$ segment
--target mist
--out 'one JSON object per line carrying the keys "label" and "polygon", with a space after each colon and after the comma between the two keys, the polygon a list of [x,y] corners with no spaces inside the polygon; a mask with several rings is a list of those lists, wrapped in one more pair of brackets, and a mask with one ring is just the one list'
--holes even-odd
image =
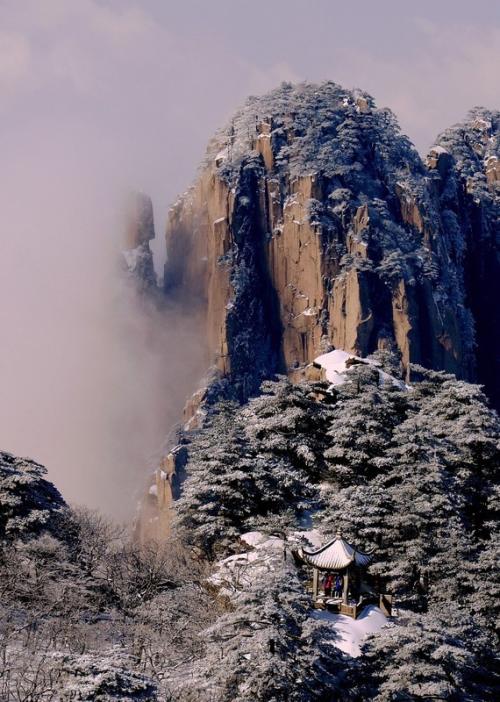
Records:
{"label": "mist", "polygon": [[0,446],[15,453],[31,456],[48,466],[49,476],[68,501],[86,504],[121,518],[130,516],[141,490],[145,488],[148,473],[156,466],[166,434],[181,418],[183,404],[202,377],[205,366],[202,321],[191,311],[174,306],[161,311],[145,305],[120,273],[118,263],[124,230],[120,193],[98,178],[91,164],[85,165],[81,159],[71,165],[59,159],[53,149],[46,154],[40,144],[36,159],[18,160],[15,172],[2,181],[2,236],[0,326],[2,330],[0,426]]}
{"label": "mist", "polygon": [[350,9],[342,2],[318,0],[307,9],[295,0],[250,3],[144,0],[140,2],[116,0],[2,0],[0,12],[0,448],[44,462],[51,478],[69,502],[84,503],[120,517],[130,514],[172,426],[179,422],[185,399],[195,390],[208,364],[203,345],[203,321],[188,308],[147,313],[117,274],[117,258],[123,243],[122,201],[124,192],[137,188],[153,198],[157,236],[153,246],[159,271],[166,254],[163,235],[169,204],[190,185],[210,136],[249,94],[265,92],[283,81],[334,79],[349,88],[358,86],[373,93],[379,104],[393,107],[404,129],[423,153],[439,130],[458,120],[476,103],[494,107],[498,101],[496,70],[500,57],[495,3],[422,2],[412,15],[395,0],[380,5],[367,2]]}

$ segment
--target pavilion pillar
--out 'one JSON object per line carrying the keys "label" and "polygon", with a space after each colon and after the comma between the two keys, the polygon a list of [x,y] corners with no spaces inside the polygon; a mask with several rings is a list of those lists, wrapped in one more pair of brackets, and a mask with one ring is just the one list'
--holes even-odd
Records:
{"label": "pavilion pillar", "polygon": [[348,599],[349,577],[349,570],[350,569],[346,568],[343,578],[343,588],[342,599],[343,603],[347,604]]}
{"label": "pavilion pillar", "polygon": [[319,573],[317,568],[313,568],[313,600],[316,600],[318,595],[318,591]]}

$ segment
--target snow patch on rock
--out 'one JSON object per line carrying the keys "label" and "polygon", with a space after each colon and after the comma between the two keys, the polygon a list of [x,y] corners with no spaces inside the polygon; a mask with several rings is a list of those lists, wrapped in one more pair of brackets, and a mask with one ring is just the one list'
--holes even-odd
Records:
{"label": "snow patch on rock", "polygon": [[249,545],[253,547],[257,546],[261,544],[269,538],[261,532],[257,531],[252,531],[241,535],[240,539]]}
{"label": "snow patch on rock", "polygon": [[252,550],[230,556],[217,563],[215,571],[209,579],[210,583],[220,588],[220,594],[230,597],[233,601],[237,601],[242,591],[250,587],[259,580],[266,577],[271,571],[275,570],[280,562],[284,560],[285,546],[284,540],[277,537],[269,536],[257,531],[242,534],[240,538],[243,542],[252,547]]}
{"label": "snow patch on rock", "polygon": [[447,154],[449,153],[446,149],[439,145],[434,145],[436,146],[431,147],[430,152],[438,155],[443,154]]}
{"label": "snow patch on rock", "polygon": [[127,267],[130,272],[134,272],[136,270],[139,260],[144,257],[145,252],[143,243],[133,249],[123,250],[122,253],[126,263]]}
{"label": "snow patch on rock", "polygon": [[339,349],[321,355],[314,359],[314,362],[326,370],[326,379],[334,386],[342,385],[347,379],[347,374],[350,370],[346,362],[351,359],[355,360],[360,363],[371,366],[377,369],[381,380],[387,382],[391,382],[401,389],[409,389],[404,382],[381,370],[380,363],[373,359],[367,358],[362,358]]}
{"label": "snow patch on rock", "polygon": [[312,529],[304,531],[294,531],[290,537],[289,536],[289,541],[295,541],[300,542],[305,538],[313,549],[318,549],[324,544],[324,540],[320,533],[317,529]]}

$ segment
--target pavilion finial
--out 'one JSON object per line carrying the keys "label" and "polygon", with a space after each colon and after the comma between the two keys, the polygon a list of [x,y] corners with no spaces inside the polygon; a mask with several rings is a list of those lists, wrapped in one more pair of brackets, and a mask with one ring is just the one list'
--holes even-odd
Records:
{"label": "pavilion finial", "polygon": [[337,528],[337,529],[335,537],[337,539],[341,539],[342,537],[342,533],[340,528]]}

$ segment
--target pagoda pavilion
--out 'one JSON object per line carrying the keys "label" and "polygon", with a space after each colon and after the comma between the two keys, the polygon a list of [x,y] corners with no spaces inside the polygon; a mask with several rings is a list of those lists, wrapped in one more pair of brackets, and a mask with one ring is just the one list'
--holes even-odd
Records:
{"label": "pagoda pavilion", "polygon": [[312,588],[313,607],[320,609],[327,609],[356,618],[363,607],[369,604],[378,604],[384,613],[390,615],[392,597],[388,595],[378,595],[369,583],[365,572],[367,567],[373,559],[373,552],[364,552],[347,542],[338,531],[335,538],[317,550],[311,551],[301,548],[293,553],[296,560],[312,568]]}

